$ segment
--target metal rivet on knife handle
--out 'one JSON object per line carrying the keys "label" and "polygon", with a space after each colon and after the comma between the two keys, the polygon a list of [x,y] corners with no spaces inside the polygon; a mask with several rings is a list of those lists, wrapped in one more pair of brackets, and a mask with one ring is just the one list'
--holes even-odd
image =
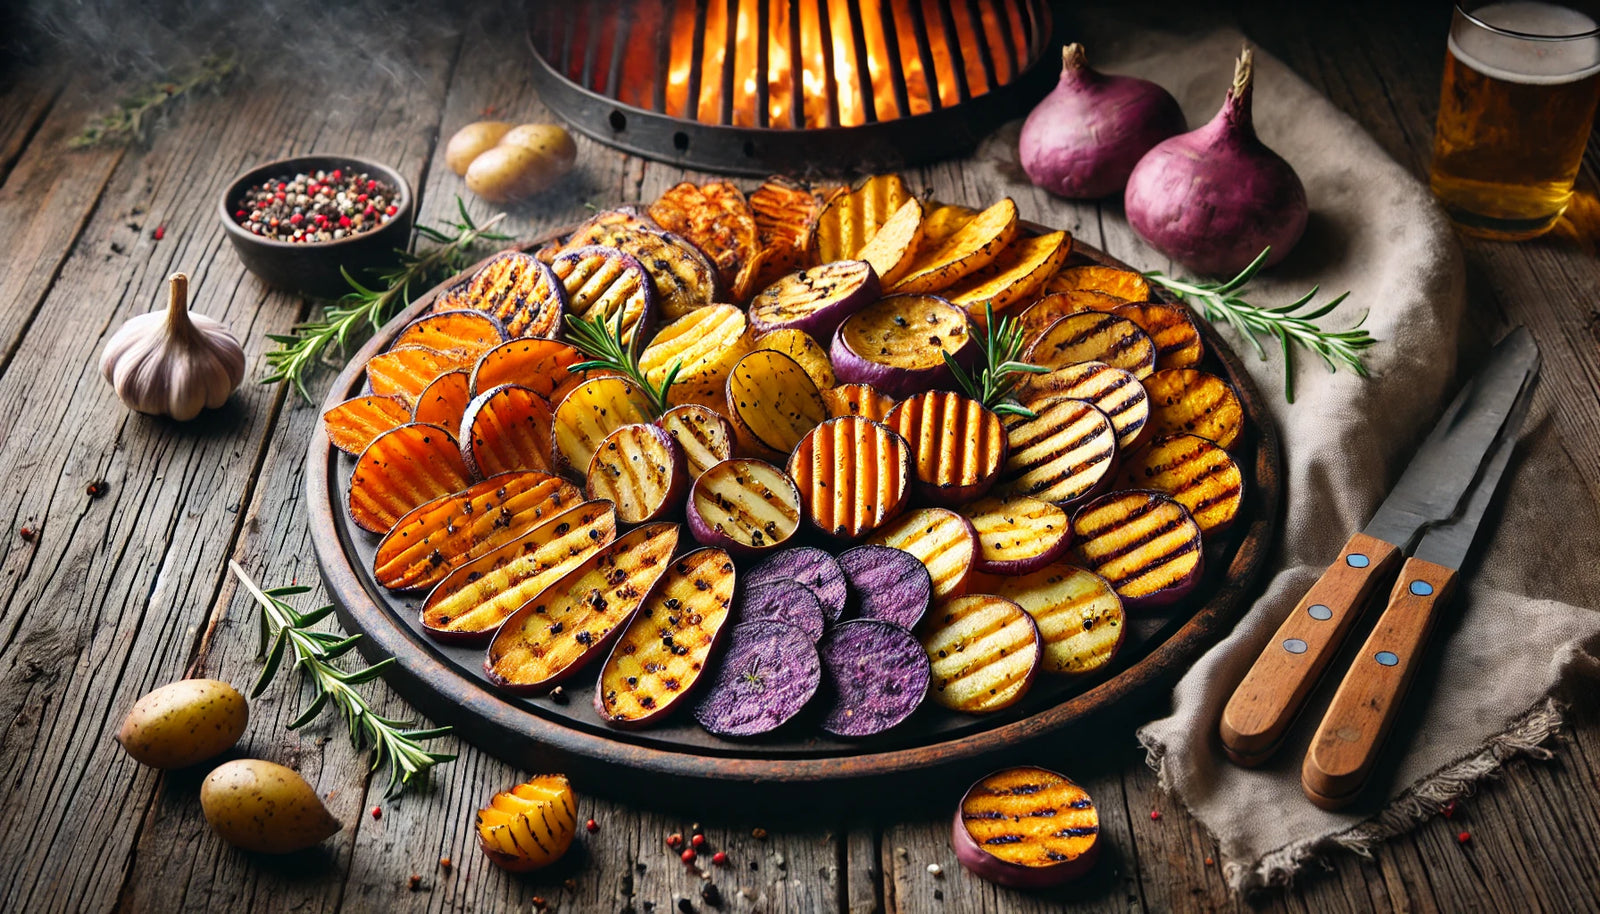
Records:
{"label": "metal rivet on knife handle", "polygon": [[1223,712],[1220,725],[1222,743],[1230,759],[1241,765],[1258,765],[1270,757],[1377,586],[1395,567],[1401,556],[1395,545],[1359,532],[1350,538],[1341,554],[1298,603],[1241,682]]}

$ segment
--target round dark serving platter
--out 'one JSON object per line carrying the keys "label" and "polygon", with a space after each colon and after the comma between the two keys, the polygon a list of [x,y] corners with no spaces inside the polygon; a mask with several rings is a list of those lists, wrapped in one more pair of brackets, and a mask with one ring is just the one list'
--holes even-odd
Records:
{"label": "round dark serving platter", "polygon": [[[767,810],[797,810],[825,801],[861,802],[930,783],[956,783],[1013,758],[1049,763],[1043,752],[1090,718],[1171,685],[1203,651],[1232,627],[1251,597],[1273,543],[1282,493],[1278,437],[1252,380],[1208,322],[1195,318],[1208,350],[1202,367],[1227,379],[1240,397],[1248,427],[1233,451],[1245,478],[1243,506],[1237,523],[1207,547],[1203,581],[1189,597],[1168,608],[1130,612],[1124,644],[1108,671],[1084,678],[1041,675],[1021,703],[985,718],[959,715],[927,702],[909,721],[874,739],[848,742],[821,734],[807,714],[761,741],[732,742],[708,735],[682,710],[653,730],[621,731],[605,726],[591,706],[599,662],[567,682],[561,694],[524,699],[498,692],[483,675],[483,647],[441,644],[427,637],[418,617],[422,594],[393,594],[377,584],[370,569],[379,538],[353,525],[347,511],[348,481],[355,460],[332,447],[320,422],[309,445],[306,485],[314,547],[326,585],[345,629],[364,636],[357,645],[369,661],[395,657],[388,681],[404,698],[438,724],[453,726],[465,741],[529,771],[564,771],[583,790],[664,805],[714,785],[718,796]],[[363,392],[365,362],[385,349],[400,329],[431,306],[436,294],[477,269],[480,263],[423,295],[386,325],[353,356],[328,393],[323,410]],[[1071,264],[1093,263],[1131,269],[1098,251],[1075,243]],[[564,229],[521,246],[529,251],[564,235]],[[684,534],[684,552],[696,545]]]}

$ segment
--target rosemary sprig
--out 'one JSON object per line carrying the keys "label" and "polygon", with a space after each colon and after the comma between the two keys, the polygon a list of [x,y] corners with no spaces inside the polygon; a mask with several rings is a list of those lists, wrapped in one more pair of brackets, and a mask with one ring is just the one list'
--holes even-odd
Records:
{"label": "rosemary sprig", "polygon": [[1314,321],[1328,314],[1346,299],[1348,291],[1305,313],[1296,313],[1310,303],[1320,289],[1316,286],[1289,304],[1274,308],[1265,308],[1250,304],[1243,299],[1244,287],[1263,266],[1271,251],[1270,245],[1249,265],[1234,278],[1225,282],[1194,282],[1167,277],[1157,270],[1142,274],[1181,299],[1199,303],[1207,320],[1226,323],[1251,343],[1260,357],[1265,360],[1266,353],[1259,336],[1270,336],[1279,340],[1285,363],[1285,394],[1287,402],[1294,403],[1294,369],[1292,344],[1316,353],[1333,373],[1343,366],[1363,378],[1370,374],[1360,353],[1376,344],[1376,340],[1361,326],[1367,317],[1365,312],[1348,331],[1332,331],[1321,328]]}
{"label": "rosemary sprig", "polygon": [[1020,374],[1043,373],[1047,368],[1022,362],[1019,358],[1026,340],[1025,329],[1009,316],[996,321],[991,304],[985,301],[985,328],[982,340],[982,366],[975,376],[957,363],[947,351],[941,353],[963,393],[998,414],[1032,419],[1037,414],[1015,402],[1004,402],[1011,393]]}
{"label": "rosemary sprig", "polygon": [[81,132],[67,142],[71,148],[80,148],[107,145],[130,144],[144,139],[147,118],[170,104],[202,91],[218,87],[237,70],[237,62],[231,55],[214,55],[203,58],[174,80],[153,82],[119,100],[114,108],[91,119]]}
{"label": "rosemary sprig", "polygon": [[293,651],[294,664],[311,682],[317,694],[310,706],[287,727],[295,730],[313,721],[330,702],[341,711],[357,751],[373,748],[372,771],[387,765],[390,771],[387,793],[391,796],[434,765],[455,759],[454,755],[428,751],[420,743],[449,734],[452,728],[413,729],[411,723],[379,715],[355,687],[376,679],[395,659],[391,657],[373,666],[347,672],[333,663],[351,649],[362,636],[348,636],[310,629],[333,611],[331,605],[302,614],[280,598],[307,593],[310,587],[294,586],[264,590],[254,583],[236,562],[229,560],[230,569],[260,606],[260,644],[258,658],[263,660],[263,667],[249,697],[258,697],[275,677],[287,652]]}
{"label": "rosemary sprig", "polygon": [[575,316],[567,318],[565,341],[591,359],[569,367],[570,373],[597,369],[612,370],[622,374],[645,390],[657,418],[671,407],[666,396],[682,369],[682,358],[678,359],[670,366],[659,387],[652,384],[639,365],[637,332],[624,343],[623,309],[619,308],[612,323],[608,323],[603,315],[587,318]]}
{"label": "rosemary sprig", "polygon": [[308,402],[312,399],[304,385],[308,374],[331,344],[344,351],[353,333],[364,324],[376,330],[394,313],[410,304],[412,287],[427,288],[460,271],[466,265],[471,249],[481,241],[505,241],[511,236],[489,231],[507,215],[501,212],[480,226],[474,223],[460,197],[456,197],[461,221],[446,223],[445,231],[417,224],[416,235],[439,245],[422,254],[402,253],[401,265],[380,277],[380,288],[367,288],[345,270],[344,275],[353,290],[325,309],[322,319],[297,325],[290,334],[269,334],[269,338],[280,345],[266,356],[273,373],[262,379],[262,383],[290,382]]}

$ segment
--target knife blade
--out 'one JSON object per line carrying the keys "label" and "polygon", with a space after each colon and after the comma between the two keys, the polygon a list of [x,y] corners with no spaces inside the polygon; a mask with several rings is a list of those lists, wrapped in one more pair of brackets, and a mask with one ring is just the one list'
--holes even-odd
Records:
{"label": "knife blade", "polygon": [[1530,333],[1519,326],[1493,347],[1482,370],[1462,387],[1365,528],[1351,535],[1342,551],[1281,624],[1236,689],[1224,709],[1219,725],[1224,750],[1234,762],[1249,767],[1270,758],[1380,582],[1399,566],[1425,526],[1454,517],[1513,409],[1528,378],[1537,369],[1539,354]]}

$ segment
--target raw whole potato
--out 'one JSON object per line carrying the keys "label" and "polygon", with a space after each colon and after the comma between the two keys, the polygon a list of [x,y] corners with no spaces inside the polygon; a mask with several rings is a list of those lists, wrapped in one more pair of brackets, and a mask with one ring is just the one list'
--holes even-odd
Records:
{"label": "raw whole potato", "polygon": [[497,144],[474,158],[465,173],[466,185],[474,193],[491,202],[508,203],[534,195],[552,186],[572,168],[577,152],[576,145],[567,131],[557,125],[522,125],[509,130]]}
{"label": "raw whole potato", "polygon": [[201,785],[200,798],[205,818],[217,834],[230,844],[246,850],[270,854],[286,854],[312,846],[339,832],[342,826],[327,810],[312,787],[295,770],[270,762],[252,759],[238,759],[221,765],[210,773]]}
{"label": "raw whole potato", "polygon": [[243,696],[228,683],[209,679],[188,679],[172,683],[152,691],[138,700],[125,719],[116,737],[129,755],[145,766],[166,770],[184,768],[216,756],[235,745],[245,730],[248,720],[248,706]]}
{"label": "raw whole potato", "polygon": [[465,176],[472,161],[499,143],[514,125],[500,121],[480,121],[465,125],[452,136],[446,147],[446,164],[456,175]]}

